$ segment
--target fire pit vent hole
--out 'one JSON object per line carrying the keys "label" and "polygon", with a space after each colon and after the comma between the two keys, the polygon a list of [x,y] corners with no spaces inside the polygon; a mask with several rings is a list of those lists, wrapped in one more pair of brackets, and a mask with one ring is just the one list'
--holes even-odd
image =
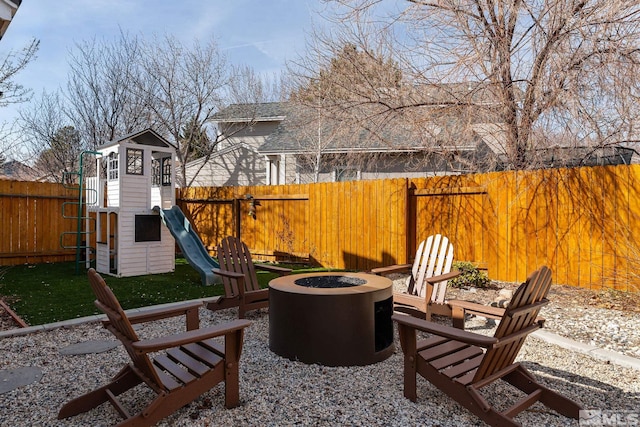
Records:
{"label": "fire pit vent hole", "polygon": [[393,313],[393,297],[381,301],[375,302],[374,307],[375,327],[374,331],[375,335],[375,351],[378,352],[389,347],[393,342],[393,325],[391,317]]}
{"label": "fire pit vent hole", "polygon": [[363,279],[354,277],[331,275],[321,276],[302,278],[296,280],[293,282],[297,285],[310,288],[343,288],[363,285],[367,283],[367,281]]}

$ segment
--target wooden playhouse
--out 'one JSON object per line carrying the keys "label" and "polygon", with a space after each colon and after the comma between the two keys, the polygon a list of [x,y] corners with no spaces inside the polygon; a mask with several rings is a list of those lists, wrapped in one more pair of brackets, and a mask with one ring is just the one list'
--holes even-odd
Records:
{"label": "wooden playhouse", "polygon": [[163,226],[160,216],[153,208],[170,209],[175,203],[175,149],[163,138],[150,128],[104,144],[97,149],[96,164],[97,175],[86,180],[86,199],[87,211],[95,220],[95,249],[96,271],[120,277],[170,272],[175,270],[175,242],[169,230]]}

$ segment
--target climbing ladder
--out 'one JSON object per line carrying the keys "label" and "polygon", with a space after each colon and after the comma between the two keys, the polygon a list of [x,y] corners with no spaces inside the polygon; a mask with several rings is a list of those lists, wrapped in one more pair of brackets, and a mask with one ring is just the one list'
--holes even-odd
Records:
{"label": "climbing ladder", "polygon": [[[84,157],[90,155],[100,155],[100,153],[93,151],[83,151],[80,156],[79,170],[72,172],[64,172],[62,178],[62,184],[66,188],[78,191],[78,200],[71,202],[64,202],[62,205],[62,216],[66,219],[72,219],[76,221],[76,230],[62,232],[60,236],[60,246],[64,249],[75,249],[76,253],[75,262],[76,275],[80,273],[80,265],[82,261],[82,252],[85,251],[85,261],[88,267],[91,260],[91,255],[95,253],[95,249],[89,245],[89,235],[95,233],[95,218],[83,213],[86,212],[86,203],[95,204],[97,200],[98,194],[95,189],[89,189],[85,198],[84,175]],[[75,245],[65,244],[65,237],[70,235],[75,236]],[[71,207],[75,207],[74,212],[67,213],[67,209],[71,209]],[[78,184],[70,184],[77,180]]]}

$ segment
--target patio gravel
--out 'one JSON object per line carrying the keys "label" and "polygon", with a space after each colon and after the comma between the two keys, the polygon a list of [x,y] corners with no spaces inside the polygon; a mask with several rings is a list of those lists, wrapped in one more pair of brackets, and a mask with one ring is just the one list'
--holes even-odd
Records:
{"label": "patio gravel", "polygon": [[[478,419],[448,398],[422,378],[418,378],[418,400],[415,404],[402,396],[402,353],[396,338],[396,352],[384,362],[362,367],[327,367],[290,361],[274,354],[268,348],[268,310],[258,310],[247,315],[252,324],[246,331],[241,367],[240,407],[228,410],[223,407],[223,386],[219,385],[188,406],[162,421],[158,426],[332,426],[343,425],[366,426],[454,426],[483,425]],[[88,412],[66,420],[56,420],[57,412],[63,403],[105,383],[129,360],[121,346],[100,354],[66,355],[59,351],[67,346],[93,340],[113,340],[112,336],[96,322],[90,322],[0,339],[1,370],[33,366],[41,369],[44,375],[40,381],[0,395],[0,425],[77,426],[96,426],[113,425],[119,421],[117,413],[108,403]],[[637,411],[640,406],[640,371],[572,348],[568,349],[531,335],[517,358],[545,384],[579,402],[587,409]],[[539,403],[516,417],[524,426],[557,425],[578,425],[577,421],[561,417]],[[140,335],[147,338],[182,330],[183,323],[182,319],[156,322],[139,328]],[[201,324],[205,326],[233,319],[237,316],[237,309],[213,312],[201,309]],[[123,397],[127,405],[136,408],[150,394],[141,386]],[[467,323],[467,329],[490,335],[494,330],[481,319],[473,319]],[[590,321],[608,323],[611,310],[589,310]],[[511,388],[497,385],[488,392],[498,395],[501,391],[511,395]],[[552,309],[547,324],[569,322],[561,317],[555,320]],[[635,340],[636,336],[630,336],[622,325],[628,340]],[[571,326],[563,326],[569,335]],[[574,325],[576,332],[583,327]]]}

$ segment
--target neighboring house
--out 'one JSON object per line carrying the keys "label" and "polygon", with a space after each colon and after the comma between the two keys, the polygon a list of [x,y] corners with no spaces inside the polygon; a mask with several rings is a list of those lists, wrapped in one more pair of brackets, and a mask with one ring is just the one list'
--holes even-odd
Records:
{"label": "neighboring house", "polygon": [[21,0],[0,0],[0,39],[3,37],[13,18],[17,10],[21,3]]}
{"label": "neighboring house", "polygon": [[[216,153],[209,158],[201,158],[187,164],[187,178],[195,177],[192,186],[268,185],[427,176],[503,170],[506,159],[504,126],[498,121],[490,88],[467,84],[454,84],[422,88],[420,93],[411,94],[419,97],[423,110],[414,110],[414,120],[404,118],[389,118],[376,129],[344,128],[335,120],[320,119],[311,111],[286,103],[270,103],[250,105],[233,105],[219,112],[215,117],[219,130],[224,137]],[[582,147],[568,149],[555,147],[537,150],[534,154],[536,164],[531,166],[544,168],[565,166],[623,164],[630,164],[633,151],[619,146],[602,149]],[[484,108],[476,109],[481,103]]]}
{"label": "neighboring house", "polygon": [[[257,104],[234,104],[216,114],[214,118],[223,141],[209,158],[202,157],[187,164],[187,180],[192,181],[192,186],[272,185],[310,182],[315,181],[315,165],[320,164],[317,181],[336,181],[458,173],[464,169],[450,159],[451,148],[442,146],[440,154],[411,145],[411,130],[404,127],[387,138],[392,144],[376,142],[365,132],[359,130],[359,137],[340,138],[333,134],[332,141],[319,148],[312,137],[300,140],[300,132],[292,130],[294,122],[299,124],[299,111],[293,110],[288,103],[273,102]],[[476,133],[473,141],[456,147],[457,152],[471,161],[486,157],[488,152],[493,159],[489,132],[484,128],[484,137]],[[320,132],[307,128],[305,134],[314,135],[331,133],[330,126],[324,126]]]}
{"label": "neighboring house", "polygon": [[404,177],[420,177],[449,174],[456,174],[469,171],[493,170],[499,161],[496,152],[499,148],[493,140],[499,140],[502,130],[496,125],[489,131],[480,124],[471,126],[473,130],[467,138],[461,138],[455,146],[441,139],[448,132],[446,123],[441,127],[432,128],[430,134],[431,145],[427,148],[423,147],[424,139],[416,129],[412,129],[405,124],[391,125],[373,137],[371,132],[360,130],[352,132],[348,130],[332,131],[330,125],[324,125],[315,132],[304,132],[310,137],[300,138],[300,132],[290,126],[292,116],[289,116],[259,149],[259,153],[270,159],[279,159],[285,180],[270,184],[344,181]]}
{"label": "neighboring house", "polygon": [[0,179],[6,179],[24,181],[38,181],[40,177],[34,169],[27,165],[18,161],[14,160],[10,160],[5,162],[0,165]]}
{"label": "neighboring house", "polygon": [[215,152],[210,156],[200,158],[188,163],[186,167],[187,182],[191,181],[195,177],[192,186],[228,186],[255,185],[271,183],[272,174],[278,174],[269,158],[259,153],[258,148],[265,142],[267,137],[274,133],[285,117],[282,103],[273,102],[254,104],[234,104],[218,112],[213,119],[217,124],[218,131],[222,136]]}
{"label": "neighboring house", "polygon": [[[381,123],[367,122],[370,129],[346,126],[335,120],[320,119],[298,107],[292,108],[275,133],[268,138],[258,151],[268,158],[280,160],[284,181],[270,183],[300,183],[429,176],[493,170],[499,168],[504,150],[504,129],[497,120],[495,95],[489,87],[478,84],[466,83],[412,87],[403,95],[389,93],[390,99],[396,96],[410,98],[413,104],[422,106],[414,109],[408,114],[388,115]],[[481,110],[476,105],[484,105]]]}

